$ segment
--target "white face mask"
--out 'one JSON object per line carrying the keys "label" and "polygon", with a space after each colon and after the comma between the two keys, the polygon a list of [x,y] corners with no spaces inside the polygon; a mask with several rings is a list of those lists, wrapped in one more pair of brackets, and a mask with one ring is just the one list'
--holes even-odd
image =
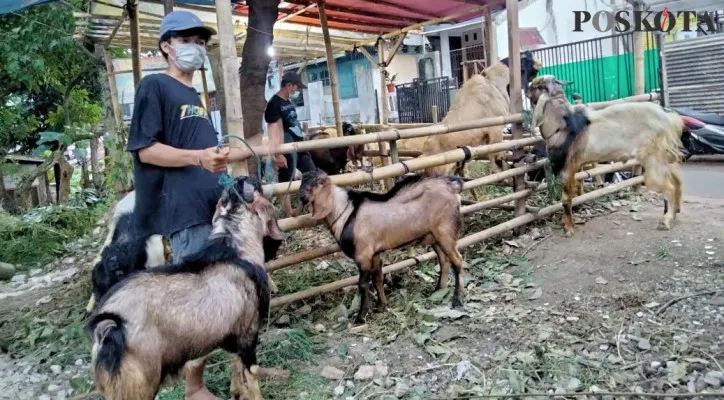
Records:
{"label": "white face mask", "polygon": [[173,47],[175,54],[175,58],[174,60],[179,69],[187,73],[189,73],[199,69],[203,66],[205,60],[206,52],[206,48],[194,43],[182,43]]}

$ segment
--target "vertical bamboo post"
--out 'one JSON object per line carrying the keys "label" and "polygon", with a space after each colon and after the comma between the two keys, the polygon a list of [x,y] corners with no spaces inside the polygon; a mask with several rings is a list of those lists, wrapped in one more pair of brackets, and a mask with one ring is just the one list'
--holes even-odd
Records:
{"label": "vertical bamboo post", "polygon": [[139,0],[127,0],[128,15],[130,23],[131,48],[132,52],[132,64],[134,83],[134,88],[138,85],[142,77],[141,71],[140,54],[140,34],[138,16],[138,12]]}
{"label": "vertical bamboo post", "polygon": [[487,67],[491,66],[494,61],[493,56],[493,35],[494,23],[492,19],[492,14],[490,10],[490,7],[486,7],[484,12],[483,25],[483,38],[485,57]]}
{"label": "vertical bamboo post", "polygon": [[200,71],[202,82],[203,96],[205,107],[206,108],[209,115],[209,117],[213,124],[213,118],[211,118],[210,100],[209,96],[207,79],[206,74],[206,70],[207,72],[206,66],[202,67]]}
{"label": "vertical bamboo post", "polygon": [[432,120],[433,124],[437,124],[439,119],[438,114],[438,109],[437,105],[433,105],[431,106],[432,116]]}
{"label": "vertical bamboo post", "polygon": [[[386,129],[389,123],[388,94],[386,86],[386,81],[387,73],[385,59],[384,39],[379,38],[377,43],[378,49],[378,67],[380,75],[381,116],[381,125]],[[383,166],[390,165],[389,153],[387,149],[387,142],[381,141],[379,143],[380,156]],[[388,179],[383,182],[388,191],[394,184],[394,179]]]}
{"label": "vertical bamboo post", "polygon": [[329,31],[324,0],[320,0],[317,4],[323,36],[327,61],[332,97],[333,108],[337,135],[338,137],[342,137],[342,124],[340,112],[338,87],[337,72]]}
{"label": "vertical bamboo post", "polygon": [[[644,94],[645,90],[645,77],[644,56],[646,45],[646,32],[634,31],[633,34],[634,70],[634,95]],[[641,175],[643,171],[641,166],[636,166],[632,168],[632,175],[637,176]],[[642,2],[638,0],[634,2],[634,9],[643,12],[644,8]],[[633,190],[639,190],[642,185],[635,185]]]}
{"label": "vertical bamboo post", "polygon": [[[232,89],[224,91],[224,104],[226,112],[226,122],[227,134],[244,137],[239,76],[238,72],[239,66],[235,42],[231,0],[216,0],[216,8],[219,46],[218,48],[221,67],[220,72],[220,80],[223,87]],[[247,160],[231,163],[230,174],[233,178],[244,175],[248,176]],[[232,147],[243,147],[239,140],[230,140],[228,144]]]}
{"label": "vertical bamboo post", "polygon": [[117,126],[121,123],[122,118],[121,109],[118,98],[118,94],[113,64],[112,63],[112,56],[110,52],[107,48],[104,48],[104,57],[106,68],[106,70],[111,98],[111,102],[114,120]]}
{"label": "vertical bamboo post", "polygon": [[666,46],[665,42],[664,33],[658,33],[656,37],[657,39],[657,45],[659,52],[659,62],[660,92],[660,101],[662,106],[667,107],[669,104],[668,79],[667,70],[667,62],[665,51]]}
{"label": "vertical bamboo post", "polygon": [[207,55],[210,62],[210,66],[212,73],[212,77],[214,81],[216,93],[216,104],[220,113],[221,126],[217,128],[224,134],[228,134],[225,103],[226,105],[225,96],[225,92],[221,76],[221,65],[219,49],[216,47],[208,51]]}
{"label": "vertical bamboo post", "polygon": [[169,13],[173,12],[174,8],[174,0],[165,0],[163,1],[164,7],[164,15],[168,15]]}
{"label": "vertical bamboo post", "polygon": [[[520,45],[518,4],[518,0],[506,0],[506,5],[508,26],[510,81],[510,112],[514,114],[522,112],[521,77]],[[526,197],[515,201],[515,216],[518,217],[526,213]],[[514,191],[522,191],[526,189],[524,176],[519,176],[514,178]],[[522,123],[514,123],[512,126],[513,139],[521,139],[523,135]],[[514,151],[514,159],[522,159],[521,149]],[[519,234],[524,232],[525,227],[521,227],[514,233]]]}

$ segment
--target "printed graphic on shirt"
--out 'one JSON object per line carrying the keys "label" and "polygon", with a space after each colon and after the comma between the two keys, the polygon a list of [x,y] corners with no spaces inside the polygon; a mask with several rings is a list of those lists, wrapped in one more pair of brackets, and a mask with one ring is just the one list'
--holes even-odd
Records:
{"label": "printed graphic on shirt", "polygon": [[201,106],[198,106],[186,104],[181,106],[181,110],[180,119],[184,120],[183,119],[191,117],[200,117],[208,119],[208,114],[205,108]]}
{"label": "printed graphic on shirt", "polygon": [[287,103],[281,107],[282,116],[285,120],[285,124],[292,133],[298,137],[303,137],[303,133],[299,123],[295,107],[292,103]]}

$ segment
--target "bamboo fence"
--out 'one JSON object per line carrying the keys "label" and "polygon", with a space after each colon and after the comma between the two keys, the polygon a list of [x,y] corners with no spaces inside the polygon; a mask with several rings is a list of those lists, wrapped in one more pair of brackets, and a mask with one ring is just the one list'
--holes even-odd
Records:
{"label": "bamboo fence", "polygon": [[[436,135],[475,128],[521,122],[522,114],[509,115],[451,124],[437,124],[400,130],[394,129],[368,134],[332,138],[282,145],[277,153],[287,153],[379,142],[393,142],[400,139]],[[420,157],[374,169],[370,172],[358,171],[329,177],[334,184],[340,186],[352,186],[399,177],[408,173],[464,160],[466,154],[461,148],[429,156]],[[526,213],[495,226],[462,238],[458,242],[458,249],[469,246],[521,227],[562,210],[562,203],[538,209],[527,206]],[[463,216],[484,210],[496,208],[512,209],[516,201],[526,200],[532,193],[546,189],[546,183],[526,182],[518,190],[500,197],[473,203],[468,202],[460,208]],[[337,243],[282,256],[265,264],[266,269],[270,272],[296,266],[303,262],[335,254],[341,251]],[[521,179],[526,173],[540,169],[547,160],[541,160],[534,163],[520,166],[505,171],[466,181],[462,190],[471,190],[488,185],[497,185],[509,178]],[[276,307],[320,294],[337,290],[357,283],[358,277],[355,276],[273,298],[271,305]],[[543,140],[539,137],[528,137],[489,145],[470,147],[471,160],[492,153],[535,145]],[[573,204],[577,205],[643,183],[643,177],[638,176],[619,183],[586,193],[573,199]],[[619,162],[578,172],[574,177],[579,180],[628,169],[641,165],[633,159],[625,163]],[[279,221],[280,228],[286,232],[315,226],[321,223],[312,219],[310,214],[297,217],[286,218]],[[383,273],[392,273],[436,258],[433,251],[383,267]],[[299,192],[300,181],[293,181],[290,186],[289,182],[264,185],[265,196],[275,196]],[[655,101],[659,96],[654,93],[629,97],[615,101],[588,104],[598,110],[614,103]]]}

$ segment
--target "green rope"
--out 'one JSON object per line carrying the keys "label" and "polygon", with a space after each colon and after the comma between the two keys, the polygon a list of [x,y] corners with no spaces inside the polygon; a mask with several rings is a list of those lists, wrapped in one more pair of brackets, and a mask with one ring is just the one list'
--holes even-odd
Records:
{"label": "green rope", "polygon": [[[217,149],[220,150],[226,138],[234,138],[239,140],[247,146],[247,147],[255,158],[257,162],[257,175],[262,183],[264,182],[261,171],[261,160],[257,153],[253,149],[243,138],[233,135],[223,135],[218,142]],[[271,159],[270,155],[266,160],[264,177],[272,177],[265,183],[275,183],[276,181]],[[219,184],[225,188],[232,188],[236,193],[236,189],[233,187],[234,181],[232,177],[226,173],[222,173],[219,179]],[[292,166],[290,172],[292,178],[295,170],[296,172],[297,160],[298,156],[295,151],[292,155]],[[292,179],[290,178],[287,192],[291,186]],[[239,197],[243,199],[240,195]]]}

